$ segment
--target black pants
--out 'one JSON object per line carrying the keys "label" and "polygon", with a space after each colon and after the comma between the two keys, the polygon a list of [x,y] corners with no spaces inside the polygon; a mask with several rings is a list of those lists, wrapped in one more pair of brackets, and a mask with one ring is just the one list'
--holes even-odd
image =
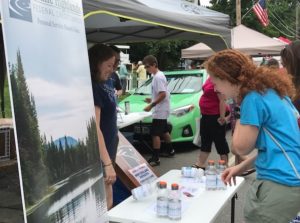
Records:
{"label": "black pants", "polygon": [[216,149],[219,155],[225,155],[229,153],[229,149],[228,144],[225,137],[226,135],[226,125],[220,125],[217,120],[219,117],[219,115],[202,115],[200,122],[201,147],[201,151],[207,152],[211,152],[212,141],[213,143],[214,141]]}

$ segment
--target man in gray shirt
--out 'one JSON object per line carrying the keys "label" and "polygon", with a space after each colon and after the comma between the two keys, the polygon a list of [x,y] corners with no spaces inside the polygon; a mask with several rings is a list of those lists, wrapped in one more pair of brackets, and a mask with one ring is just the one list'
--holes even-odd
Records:
{"label": "man in gray shirt", "polygon": [[148,160],[149,164],[153,166],[160,164],[159,156],[161,144],[161,137],[163,137],[165,142],[167,151],[167,156],[174,156],[175,152],[172,146],[170,134],[167,122],[167,119],[170,113],[170,95],[167,88],[167,81],[165,75],[158,69],[158,65],[157,60],[153,55],[149,55],[144,58],[143,63],[147,71],[153,75],[152,86],[152,98],[144,99],[149,104],[143,110],[148,111],[153,110],[152,118],[153,118],[151,131],[153,148],[153,153],[152,157]]}

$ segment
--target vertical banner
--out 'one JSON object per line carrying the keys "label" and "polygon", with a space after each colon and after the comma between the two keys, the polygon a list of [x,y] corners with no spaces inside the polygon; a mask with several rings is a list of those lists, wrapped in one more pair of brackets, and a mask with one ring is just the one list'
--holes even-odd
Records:
{"label": "vertical banner", "polygon": [[24,206],[28,223],[54,223],[81,222],[92,223],[106,222],[106,203],[103,179],[103,171],[100,163],[94,112],[94,108],[88,58],[81,0],[1,0],[1,14],[3,26],[6,56],[9,71],[11,92],[12,96],[20,167]]}

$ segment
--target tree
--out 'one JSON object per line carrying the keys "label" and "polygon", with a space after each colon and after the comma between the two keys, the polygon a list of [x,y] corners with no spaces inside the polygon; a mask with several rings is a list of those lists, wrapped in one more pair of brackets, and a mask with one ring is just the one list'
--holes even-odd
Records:
{"label": "tree", "polygon": [[[275,37],[284,36],[294,40],[295,36],[295,17],[297,0],[283,0],[279,1],[273,0],[268,0],[267,3],[268,14],[270,22],[270,25],[264,28],[260,23],[253,11],[252,8],[256,1],[241,1],[242,24],[250,28],[258,31],[267,35],[271,37]],[[217,11],[230,15],[230,25],[235,27],[236,23],[236,15],[235,4],[236,0],[211,0],[211,9]]]}
{"label": "tree", "polygon": [[159,68],[162,70],[171,70],[178,69],[178,65],[180,61],[181,55],[181,49],[186,48],[193,45],[197,43],[196,41],[176,40],[163,40],[159,41],[154,41],[143,43],[138,43],[130,44],[130,60],[134,62],[136,62],[143,59],[146,55],[152,54],[153,55],[157,57]]}
{"label": "tree", "polygon": [[44,165],[42,153],[42,146],[40,134],[38,127],[38,123],[34,99],[30,94],[28,88],[25,77],[20,50],[17,53],[17,63],[11,66],[10,72],[11,76],[13,96],[14,100],[14,108],[17,134],[20,153],[20,157],[22,169],[23,185],[25,193],[26,203],[30,205],[33,204],[43,196],[47,188],[47,180],[45,176],[46,169]]}

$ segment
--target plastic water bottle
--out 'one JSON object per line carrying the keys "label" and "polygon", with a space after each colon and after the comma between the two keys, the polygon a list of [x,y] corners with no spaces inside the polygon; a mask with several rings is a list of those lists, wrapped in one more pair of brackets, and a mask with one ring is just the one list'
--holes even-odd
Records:
{"label": "plastic water bottle", "polygon": [[171,186],[171,191],[169,192],[168,199],[168,215],[169,219],[174,220],[180,220],[181,218],[181,197],[178,184],[174,183]]}
{"label": "plastic water bottle", "polygon": [[182,167],[181,169],[181,173],[183,177],[192,178],[203,178],[201,177],[205,174],[204,173],[203,169],[199,169],[191,167]]}
{"label": "plastic water bottle", "polygon": [[161,181],[158,183],[157,196],[157,201],[156,206],[157,216],[160,217],[164,217],[168,216],[168,198],[167,183],[163,181]]}
{"label": "plastic water bottle", "polygon": [[146,185],[142,185],[131,190],[132,195],[135,200],[142,200],[148,197],[154,192],[154,187],[156,186],[149,184],[144,184]]}
{"label": "plastic water bottle", "polygon": [[208,167],[206,169],[206,190],[216,190],[217,186],[217,176],[216,169],[214,164],[214,160],[209,160],[208,163]]}
{"label": "plastic water bottle", "polygon": [[294,220],[290,221],[290,223],[300,223],[300,211],[297,216]]}
{"label": "plastic water bottle", "polygon": [[225,169],[226,169],[225,162],[224,160],[219,160],[217,171],[217,189],[220,190],[226,190],[227,187],[226,186],[223,181],[222,182],[221,176]]}

